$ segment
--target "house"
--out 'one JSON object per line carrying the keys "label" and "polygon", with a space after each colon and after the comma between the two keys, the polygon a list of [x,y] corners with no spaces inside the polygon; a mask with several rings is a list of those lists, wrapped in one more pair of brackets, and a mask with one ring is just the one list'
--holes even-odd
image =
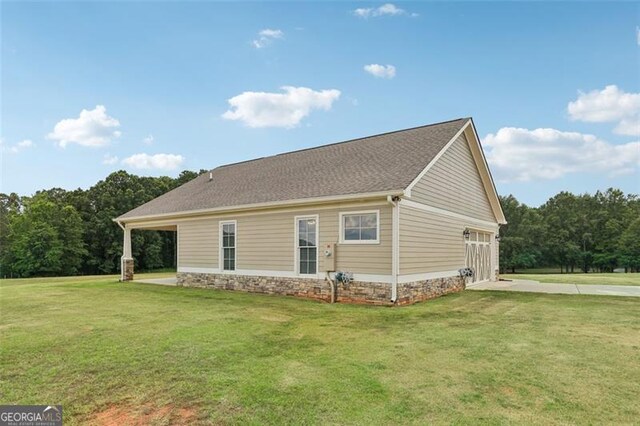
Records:
{"label": "house", "polygon": [[[381,304],[407,304],[464,289],[465,283],[496,279],[498,264],[498,232],[505,219],[472,119],[465,118],[296,151],[219,167],[115,219],[124,231],[122,280],[132,280],[131,231],[135,229],[173,230],[177,232],[177,285],[297,296],[330,301]],[[460,269],[470,267],[474,275],[463,279]]]}

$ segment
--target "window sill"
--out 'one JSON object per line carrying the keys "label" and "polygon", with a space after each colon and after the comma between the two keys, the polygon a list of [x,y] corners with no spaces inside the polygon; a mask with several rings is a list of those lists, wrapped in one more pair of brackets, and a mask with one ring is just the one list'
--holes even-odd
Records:
{"label": "window sill", "polygon": [[373,245],[380,244],[380,240],[355,240],[353,241],[341,241],[337,244],[342,245]]}

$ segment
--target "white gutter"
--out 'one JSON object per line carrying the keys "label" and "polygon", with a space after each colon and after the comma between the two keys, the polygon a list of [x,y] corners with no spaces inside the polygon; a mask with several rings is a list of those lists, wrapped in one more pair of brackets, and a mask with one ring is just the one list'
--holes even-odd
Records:
{"label": "white gutter", "polygon": [[392,213],[392,283],[391,302],[395,303],[398,298],[397,293],[399,269],[399,212],[400,206],[398,202],[400,197],[388,195],[386,200],[393,206]]}

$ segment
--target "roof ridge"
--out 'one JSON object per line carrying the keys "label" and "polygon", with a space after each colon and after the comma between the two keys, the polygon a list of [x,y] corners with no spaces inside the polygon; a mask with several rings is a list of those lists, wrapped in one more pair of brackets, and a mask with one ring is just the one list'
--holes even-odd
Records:
{"label": "roof ridge", "polygon": [[459,118],[453,119],[440,122],[417,126],[398,130],[390,131],[372,135],[350,139],[342,141],[311,147],[270,155],[232,163],[224,164],[214,168],[210,171],[223,168],[256,161],[268,158],[271,158],[296,153],[312,150],[363,140],[375,137],[383,136],[396,133],[424,128],[451,123],[456,121],[467,120],[471,119],[471,117],[461,117]]}

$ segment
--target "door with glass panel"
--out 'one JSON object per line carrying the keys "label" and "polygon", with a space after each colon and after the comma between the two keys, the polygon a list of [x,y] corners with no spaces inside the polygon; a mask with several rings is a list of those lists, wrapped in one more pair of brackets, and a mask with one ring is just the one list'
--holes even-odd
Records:
{"label": "door with glass panel", "polygon": [[302,218],[297,218],[297,232],[296,245],[298,268],[299,274],[317,274],[317,221],[316,217],[304,217]]}
{"label": "door with glass panel", "polygon": [[466,243],[465,258],[465,265],[473,270],[472,283],[487,281],[490,279],[491,269],[491,233],[479,232],[472,231],[465,243]]}

